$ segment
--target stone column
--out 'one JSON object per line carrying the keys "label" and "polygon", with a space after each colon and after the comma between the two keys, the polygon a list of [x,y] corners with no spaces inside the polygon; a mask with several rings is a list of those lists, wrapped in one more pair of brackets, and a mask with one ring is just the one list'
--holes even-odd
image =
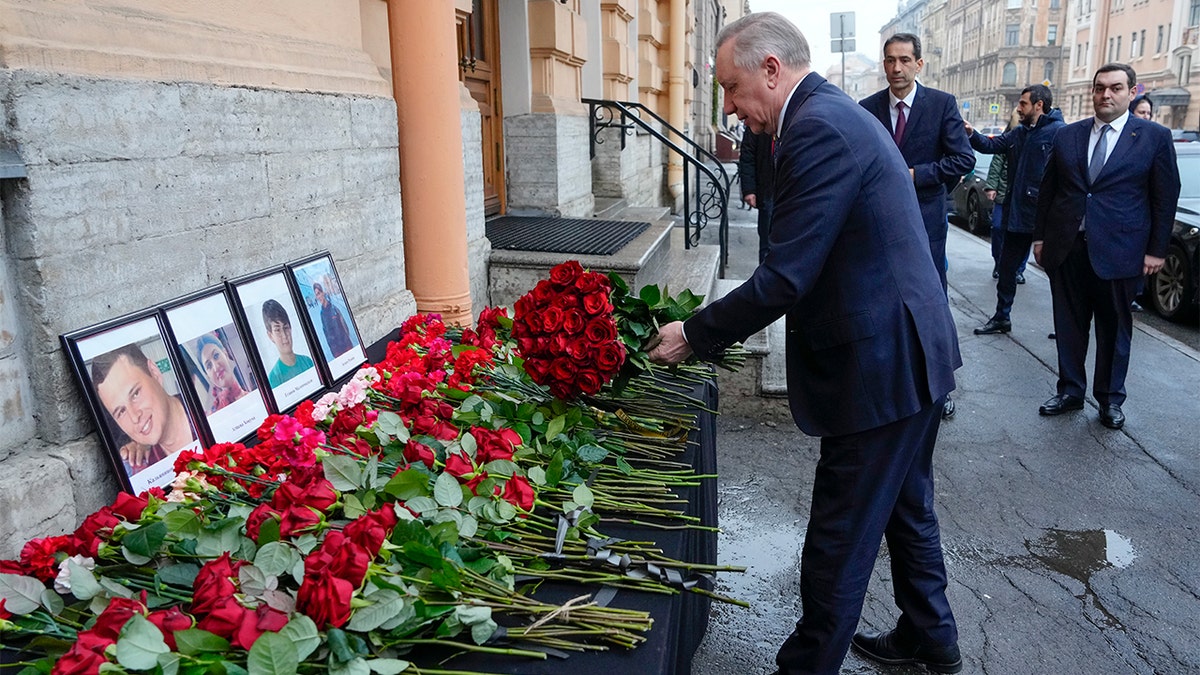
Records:
{"label": "stone column", "polygon": [[464,141],[458,114],[446,114],[460,109],[454,1],[450,0],[388,0],[388,16],[391,40],[392,75],[399,129],[400,179],[404,203],[404,239],[408,289],[414,294],[420,313],[440,313],[447,322],[468,325],[472,323],[466,232],[465,170],[460,153]]}

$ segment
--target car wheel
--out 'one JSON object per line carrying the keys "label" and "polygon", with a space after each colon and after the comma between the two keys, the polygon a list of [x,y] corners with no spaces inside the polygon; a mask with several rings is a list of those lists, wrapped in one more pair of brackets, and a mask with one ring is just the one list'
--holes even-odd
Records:
{"label": "car wheel", "polygon": [[972,191],[968,193],[967,206],[967,231],[976,235],[980,234],[980,223],[983,220],[980,207],[980,199],[977,192]]}
{"label": "car wheel", "polygon": [[1149,279],[1149,292],[1151,304],[1158,313],[1164,317],[1173,320],[1183,318],[1191,309],[1187,304],[1194,290],[1190,288],[1189,264],[1184,249],[1172,243],[1169,248],[1162,268]]}

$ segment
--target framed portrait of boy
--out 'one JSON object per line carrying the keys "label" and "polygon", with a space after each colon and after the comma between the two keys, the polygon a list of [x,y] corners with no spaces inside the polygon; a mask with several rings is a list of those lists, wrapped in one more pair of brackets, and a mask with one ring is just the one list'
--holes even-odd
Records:
{"label": "framed portrait of boy", "polygon": [[287,277],[289,273],[285,267],[280,266],[227,282],[246,335],[252,346],[252,353],[266,382],[264,388],[275,412],[285,412],[322,390],[325,384],[314,356],[313,341],[307,330]]}
{"label": "framed portrait of boy", "polygon": [[236,322],[225,286],[218,286],[169,302],[162,307],[166,320],[166,329],[190,386],[184,388],[190,394],[201,425],[202,434],[208,444],[242,441],[253,433],[268,415],[267,400],[255,371],[250,351]]}
{"label": "framed portrait of boy", "polygon": [[164,487],[174,481],[174,460],[183,450],[200,451],[202,440],[197,432],[196,417],[184,393],[178,363],[167,341],[158,311],[151,309],[60,336],[115,471],[124,489],[136,494],[152,487]]}
{"label": "framed portrait of boy", "polygon": [[304,305],[306,318],[317,341],[331,381],[337,381],[354,371],[366,361],[366,355],[331,255],[327,252],[322,252],[288,265],[297,293]]}

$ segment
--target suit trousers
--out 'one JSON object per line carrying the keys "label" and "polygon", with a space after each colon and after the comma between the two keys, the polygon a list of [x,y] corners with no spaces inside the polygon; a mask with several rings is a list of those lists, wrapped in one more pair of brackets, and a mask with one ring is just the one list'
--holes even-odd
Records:
{"label": "suit trousers", "polygon": [[1059,377],[1057,385],[1057,393],[1083,397],[1087,388],[1086,360],[1091,322],[1095,320],[1096,347],[1093,395],[1099,405],[1122,405],[1126,399],[1125,380],[1129,363],[1132,332],[1131,304],[1136,296],[1142,277],[1108,280],[1098,278],[1088,256],[1086,236],[1081,232],[1062,264],[1049,272],[1058,357]]}
{"label": "suit trousers", "polygon": [[1000,260],[998,267],[997,294],[997,304],[994,318],[1009,320],[1017,286],[1016,278],[1028,257],[1033,238],[1033,234],[1005,231],[1003,237]]}
{"label": "suit trousers", "polygon": [[890,552],[895,601],[901,613],[898,628],[916,643],[932,645],[956,645],[958,631],[946,597],[947,580],[934,504],[932,460],[944,402],[944,397],[913,415],[881,427],[845,436],[823,438],[815,477],[810,517],[801,557],[800,588],[803,614],[791,636],[786,640],[775,658],[782,674],[837,674],[857,626],[866,592],[882,538],[886,538]]}
{"label": "suit trousers", "polygon": [[769,248],[769,237],[774,208],[774,204],[772,199],[764,199],[758,203],[757,229],[758,239],[758,261],[761,265],[766,256]]}

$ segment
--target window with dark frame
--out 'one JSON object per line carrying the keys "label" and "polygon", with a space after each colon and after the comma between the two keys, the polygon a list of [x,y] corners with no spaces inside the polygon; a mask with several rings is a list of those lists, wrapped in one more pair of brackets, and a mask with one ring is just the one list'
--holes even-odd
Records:
{"label": "window with dark frame", "polygon": [[1047,31],[1047,45],[1052,46],[1056,45],[1058,28],[1057,24],[1049,24]]}
{"label": "window with dark frame", "polygon": [[1019,43],[1019,24],[1006,24],[1005,43],[1006,46],[1017,46]]}

